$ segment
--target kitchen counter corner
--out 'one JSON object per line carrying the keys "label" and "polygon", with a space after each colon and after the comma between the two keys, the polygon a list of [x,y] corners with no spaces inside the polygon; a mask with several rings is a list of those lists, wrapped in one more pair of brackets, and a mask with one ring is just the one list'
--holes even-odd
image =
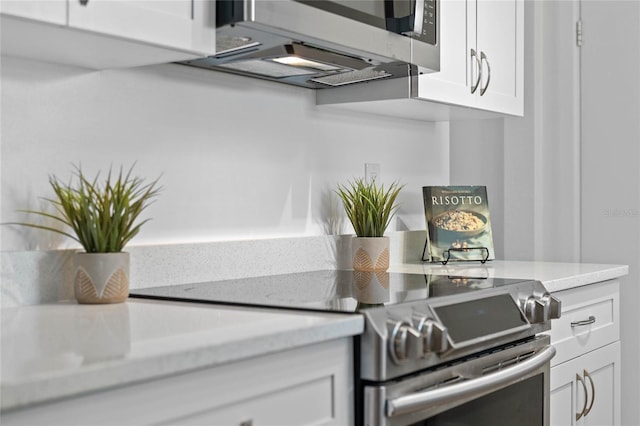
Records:
{"label": "kitchen counter corner", "polygon": [[2,309],[2,361],[1,378],[2,411],[92,391],[102,390],[253,357],[362,333],[364,324],[362,316],[260,309],[247,309],[231,307],[129,299],[126,303],[111,305],[83,305],[64,303]]}

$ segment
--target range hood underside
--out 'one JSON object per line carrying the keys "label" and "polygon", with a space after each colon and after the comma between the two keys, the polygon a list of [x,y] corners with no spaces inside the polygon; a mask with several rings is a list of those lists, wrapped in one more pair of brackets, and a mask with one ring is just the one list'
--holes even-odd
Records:
{"label": "range hood underside", "polygon": [[374,80],[405,77],[409,75],[411,66],[403,62],[380,58],[356,56],[336,50],[330,50],[319,47],[313,40],[295,39],[285,34],[279,34],[275,31],[267,31],[263,28],[254,28],[256,24],[248,25],[243,23],[219,29],[217,36],[217,54],[209,57],[181,62],[186,65],[243,75],[314,89],[323,89]]}

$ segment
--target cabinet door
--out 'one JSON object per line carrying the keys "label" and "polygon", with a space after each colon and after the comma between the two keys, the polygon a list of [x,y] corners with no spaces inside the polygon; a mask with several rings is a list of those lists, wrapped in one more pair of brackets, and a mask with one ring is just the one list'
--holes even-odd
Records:
{"label": "cabinet door", "polygon": [[336,425],[347,419],[343,418],[336,419],[333,413],[333,395],[335,388],[332,377],[328,376],[312,381],[294,384],[282,389],[272,389],[269,393],[262,395],[218,409],[195,414],[186,418],[172,419],[171,423],[183,426],[218,425],[240,425],[244,424],[290,426],[321,425]]}
{"label": "cabinet door", "polygon": [[14,0],[2,0],[0,3],[0,13],[22,18],[26,18],[58,25],[66,25],[67,0],[42,0],[36,1]]}
{"label": "cabinet door", "polygon": [[441,66],[440,72],[419,76],[418,97],[422,99],[475,108],[502,113],[518,115],[523,115],[524,7],[523,0],[453,0],[440,2],[440,13],[441,25],[440,32]]}
{"label": "cabinet door", "polygon": [[467,20],[475,22],[475,19],[468,19],[467,0],[440,1],[440,62],[441,66],[439,72],[432,73],[419,76],[418,97],[423,99],[464,106],[474,106],[477,98],[472,94],[470,89],[472,84],[467,52]]}
{"label": "cabinet door", "polygon": [[200,53],[204,55],[215,53],[215,29],[214,2],[209,0],[148,0],[144,1],[130,0],[69,0],[69,27],[169,48]]}
{"label": "cabinet door", "polygon": [[620,343],[616,342],[551,368],[551,395],[550,412],[551,426],[589,425],[594,426],[619,424],[620,406],[619,402],[620,398],[619,390],[620,386]]}
{"label": "cabinet door", "polygon": [[[517,115],[523,115],[524,17],[524,0],[476,0],[471,2],[470,10],[476,8],[476,21],[468,23],[469,27],[468,44],[469,48],[475,48],[482,71],[482,77],[478,91],[479,96],[478,104],[480,108]],[[473,78],[477,78],[477,60],[472,60],[469,53],[469,71]],[[475,35],[475,45],[472,39]]]}

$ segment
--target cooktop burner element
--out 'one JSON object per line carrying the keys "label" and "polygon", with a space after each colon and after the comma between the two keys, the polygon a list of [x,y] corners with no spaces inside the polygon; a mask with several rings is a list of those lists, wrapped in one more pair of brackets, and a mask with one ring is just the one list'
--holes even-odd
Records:
{"label": "cooktop burner element", "polygon": [[492,278],[477,278],[419,274],[358,272],[342,270],[321,270],[317,271],[258,277],[226,280],[131,290],[131,296],[176,300],[221,303],[248,306],[256,306],[303,310],[315,310],[347,313],[375,307],[388,306],[414,301],[470,292],[509,285],[527,280]]}

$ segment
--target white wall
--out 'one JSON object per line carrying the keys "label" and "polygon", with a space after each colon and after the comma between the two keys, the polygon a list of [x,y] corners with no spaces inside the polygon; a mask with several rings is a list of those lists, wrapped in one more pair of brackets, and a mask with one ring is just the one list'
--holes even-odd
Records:
{"label": "white wall", "polygon": [[504,228],[505,221],[504,184],[504,130],[503,119],[492,119],[490,120],[477,120],[454,122],[450,123],[450,179],[452,185],[483,185],[487,187],[487,195],[491,217],[492,233],[494,244],[495,255],[497,259],[506,259]]}
{"label": "white wall", "polygon": [[577,2],[564,1],[560,2],[526,2],[525,59],[525,114],[523,118],[511,117],[504,119],[504,145],[505,251],[507,259],[570,262],[580,262],[580,108],[579,50],[576,46],[575,31],[578,9]]}
{"label": "white wall", "polygon": [[638,367],[640,360],[640,319],[638,307],[640,303],[640,83],[640,2],[620,1],[590,1],[582,1],[581,11],[585,29],[581,71],[582,81],[582,262],[618,263],[630,264],[629,275],[621,280],[621,313],[622,379],[622,425],[640,425],[640,371]]}
{"label": "white wall", "polygon": [[[594,263],[629,264],[630,274],[621,280],[622,404],[622,425],[640,425],[639,387],[640,372],[636,367],[640,358],[640,319],[637,308],[640,301],[639,277],[640,259],[640,85],[640,27],[640,3],[625,1],[574,1],[562,2],[527,2],[525,118],[505,118],[505,242],[507,258]],[[583,23],[583,47],[576,47],[575,25],[581,13]],[[527,226],[517,227],[518,212]]]}
{"label": "white wall", "polygon": [[[500,121],[451,123],[451,181],[456,182],[473,174],[477,180],[493,181],[503,177],[504,222],[502,226],[505,259],[596,263],[629,264],[631,273],[621,279],[622,405],[622,425],[640,425],[640,371],[636,367],[640,358],[640,320],[638,308],[640,301],[640,121],[640,2],[583,0],[555,2],[525,2],[525,116],[521,118],[504,118],[504,140],[499,139]],[[576,47],[575,26],[582,11],[584,47]],[[488,166],[471,168],[475,158],[482,159]]]}
{"label": "white wall", "polygon": [[[315,106],[311,90],[176,65],[165,65],[126,70],[92,71],[13,58],[2,57],[2,121],[1,160],[2,193],[1,222],[26,219],[15,210],[40,206],[36,197],[51,195],[47,175],[54,174],[64,180],[71,176],[72,164],[81,163],[86,173],[93,175],[97,170],[137,162],[136,173],[151,180],[160,175],[164,191],[156,203],[149,208],[147,216],[153,218],[131,245],[315,235],[352,232],[334,221],[336,213],[342,215],[333,192],[337,183],[363,174],[364,162],[380,163],[383,182],[398,180],[407,185],[400,198],[401,206],[394,230],[425,229],[421,189],[423,185],[449,183],[448,125],[323,110]],[[2,251],[44,249],[69,246],[53,234],[30,229],[2,227]]]}

